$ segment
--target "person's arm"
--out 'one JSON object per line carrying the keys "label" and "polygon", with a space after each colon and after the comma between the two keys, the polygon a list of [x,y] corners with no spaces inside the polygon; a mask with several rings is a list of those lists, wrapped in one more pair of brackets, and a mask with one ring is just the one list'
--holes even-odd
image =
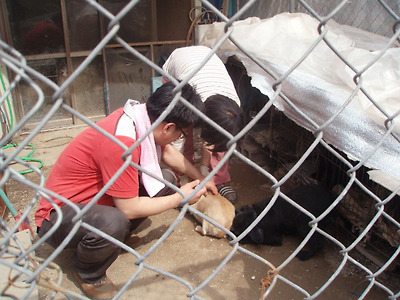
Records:
{"label": "person's arm", "polygon": [[207,176],[209,173],[210,164],[212,153],[206,148],[206,144],[204,142],[202,145],[202,150],[201,163],[200,170],[203,176]]}
{"label": "person's arm", "polygon": [[[162,161],[174,170],[184,174],[195,180],[196,179],[203,181],[205,177],[201,173],[198,168],[197,168],[188,161],[181,152],[180,152],[171,145],[167,145],[164,150],[161,157]],[[205,184],[206,188],[214,194],[218,194],[216,186],[212,179]]]}
{"label": "person's arm", "polygon": [[[183,198],[180,193],[174,193],[174,194],[166,196],[149,198],[151,197],[142,197],[140,196],[132,198],[123,198],[113,197],[115,206],[125,214],[128,219],[132,219],[146,217],[158,214],[170,209],[178,207]],[[193,192],[193,190],[200,182],[199,180],[195,180],[184,185],[180,188],[184,195],[188,195]],[[197,202],[202,195],[206,193],[207,189],[203,187],[189,200],[189,204],[193,204]]]}

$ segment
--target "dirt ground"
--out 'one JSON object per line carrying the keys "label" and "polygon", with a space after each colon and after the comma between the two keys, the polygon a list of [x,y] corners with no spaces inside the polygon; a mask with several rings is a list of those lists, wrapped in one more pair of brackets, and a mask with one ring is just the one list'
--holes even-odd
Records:
{"label": "dirt ground", "polygon": [[[178,276],[189,283],[194,288],[198,287],[204,280],[210,276],[233,249],[228,239],[218,239],[202,236],[194,230],[196,222],[192,216],[186,215],[172,234],[145,260],[146,264]],[[267,274],[269,268],[258,260],[240,251],[236,251],[230,260],[222,269],[197,295],[205,299],[260,299],[260,282]],[[343,257],[339,252],[339,247],[326,240],[324,251],[308,261],[303,262],[295,258],[279,273],[312,295],[325,284],[341,264]],[[180,282],[160,273],[144,268],[120,299],[163,299],[168,300],[186,299],[190,289]],[[236,207],[262,200],[270,194],[269,185],[265,177],[237,158],[232,158],[230,170],[232,178],[232,184],[238,193],[239,197]],[[365,277],[366,273],[360,270],[348,261],[337,277],[317,299],[357,299],[370,282]],[[80,128],[39,134],[32,142],[36,149],[32,157],[43,160],[42,173],[47,176],[58,155],[73,137],[84,128]],[[137,234],[145,240],[138,253],[143,256],[166,231],[179,214],[179,210],[175,209],[147,219],[138,229]],[[245,249],[259,255],[277,267],[284,261],[300,242],[294,237],[286,237],[281,247],[245,245]],[[131,253],[122,253],[107,272],[109,276],[120,289],[139,268],[135,263],[136,258]],[[7,192],[16,209],[24,210],[27,204],[33,198],[33,191],[19,183],[11,181],[7,183]],[[62,287],[77,293],[81,293],[73,278],[69,260],[73,251],[66,250],[56,258],[55,263],[60,266],[63,272]],[[283,281],[278,280],[268,299],[303,299],[304,295]],[[374,286],[365,299],[387,299],[387,293]],[[45,258],[55,250],[43,243],[36,251],[36,256]],[[354,257],[374,272],[378,267],[354,252]],[[50,294],[48,289],[40,287],[39,292],[40,299],[48,299]],[[386,284],[392,280],[394,275],[384,273],[379,279]],[[39,176],[33,173],[23,175],[28,179],[35,182],[39,182]],[[55,299],[65,299],[64,295],[58,294]],[[332,228],[333,232],[341,232],[340,228]],[[338,237],[345,245],[349,245],[349,241],[345,241]],[[30,213],[32,225],[34,211]],[[8,221],[12,223],[12,217],[8,214]]]}

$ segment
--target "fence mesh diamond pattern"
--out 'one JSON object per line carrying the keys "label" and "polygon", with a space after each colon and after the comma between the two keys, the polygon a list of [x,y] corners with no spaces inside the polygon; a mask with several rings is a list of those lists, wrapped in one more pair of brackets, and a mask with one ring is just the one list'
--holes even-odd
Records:
{"label": "fence mesh diamond pattern", "polygon": [[[65,283],[68,267],[55,263],[78,228],[82,226],[99,234],[117,244],[127,252],[121,256],[130,258],[114,274],[120,273],[124,275],[118,287],[119,291],[115,298],[130,299],[132,290],[142,286],[142,299],[169,298],[157,289],[166,282],[179,286],[170,298],[217,299],[233,298],[242,299],[277,299],[282,290],[293,291],[282,298],[334,299],[338,292],[331,288],[350,269],[363,276],[363,285],[345,292],[348,298],[368,299],[374,292],[386,299],[400,299],[397,270],[400,247],[400,126],[400,75],[399,71],[400,61],[400,4],[396,1],[237,1],[237,12],[228,17],[207,0],[200,3],[221,21],[207,25],[198,43],[208,46],[232,68],[240,64],[241,76],[235,83],[249,122],[238,135],[229,138],[227,157],[257,173],[268,190],[271,201],[245,231],[237,236],[229,230],[225,239],[202,238],[221,247],[218,257],[209,249],[199,249],[193,254],[194,244],[188,243],[173,256],[188,260],[186,273],[180,268],[164,268],[165,252],[173,251],[168,241],[175,234],[183,242],[187,233],[180,231],[188,213],[200,214],[183,199],[182,208],[160,228],[161,233],[145,248],[134,250],[81,220],[85,210],[78,209],[73,229],[60,246],[48,252],[46,257],[39,257],[40,249],[57,228],[40,238],[35,235],[33,224],[27,224],[43,196],[57,209],[54,198],[73,206],[70,201],[45,188],[46,176],[35,160],[20,158],[52,117],[62,110],[111,138],[117,140],[63,100],[68,88],[102,52],[108,43],[119,44],[132,59],[138,59],[162,75],[168,76],[159,66],[120,37],[121,21],[140,1],[130,1],[115,15],[97,1],[85,1],[109,22],[103,37],[68,78],[59,84],[32,68],[25,57],[10,45],[0,39],[0,61],[12,76],[2,90],[0,102],[4,107],[20,84],[27,85],[36,98],[35,104],[11,127],[3,128],[0,191],[4,202],[10,201],[4,188],[13,180],[34,195],[19,209],[8,208],[13,218],[1,218],[0,264],[3,271],[3,296],[10,297],[17,289],[23,299],[30,299],[39,287],[41,300],[65,297],[69,299],[85,299],[80,290]],[[272,246],[268,251],[242,243],[267,217],[279,198],[309,220],[309,231],[283,259],[271,261]],[[334,252],[335,266],[318,286],[305,267],[292,268],[303,247],[317,235],[321,235],[328,250]],[[285,187],[290,181],[299,184],[312,182],[319,179],[335,197],[320,215],[315,215],[291,198]],[[366,249],[372,241],[372,235],[386,243],[384,259],[372,268],[366,257],[354,255],[356,249]],[[52,107],[10,151],[9,145],[42,107],[45,101],[43,86],[52,91]],[[325,230],[321,225],[333,211],[340,215],[343,223],[349,223],[353,234],[350,240],[343,240],[337,229]],[[245,100],[243,85],[245,77],[267,100],[261,106]],[[248,289],[257,292],[236,291],[233,278],[251,277]],[[201,265],[190,266],[191,256],[205,256],[213,267],[204,271]],[[257,262],[253,271],[237,263],[240,256]],[[319,173],[317,177],[304,173],[317,164]],[[27,245],[21,237],[23,233],[35,236]],[[143,273],[155,275],[144,281]],[[258,190],[250,184],[243,190]],[[29,170],[29,174],[20,171],[16,166]],[[173,264],[185,266],[179,258]],[[183,83],[176,82],[178,94]],[[224,279],[233,283],[223,287]],[[304,277],[306,281],[297,281],[298,276]],[[273,160],[275,168],[266,165]],[[227,268],[236,270],[230,276]],[[250,145],[258,145],[255,153]],[[240,200],[235,206],[240,209]]]}

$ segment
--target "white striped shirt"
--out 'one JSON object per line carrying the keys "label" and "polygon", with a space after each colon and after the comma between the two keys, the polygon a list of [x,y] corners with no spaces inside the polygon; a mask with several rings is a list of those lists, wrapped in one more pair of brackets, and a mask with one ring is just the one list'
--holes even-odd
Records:
{"label": "white striped shirt", "polygon": [[[188,82],[194,87],[199,94],[203,102],[211,95],[220,94],[234,100],[240,107],[240,100],[237,94],[233,83],[223,63],[216,54],[213,54],[204,66],[190,78]],[[176,79],[183,80],[187,78],[202,62],[212,49],[205,46],[190,46],[175,49],[171,54],[163,66],[164,71]]]}

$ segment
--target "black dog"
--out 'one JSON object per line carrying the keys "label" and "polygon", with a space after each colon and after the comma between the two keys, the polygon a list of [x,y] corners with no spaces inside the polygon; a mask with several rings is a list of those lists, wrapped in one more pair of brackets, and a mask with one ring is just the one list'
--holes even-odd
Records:
{"label": "black dog", "polygon": [[[246,243],[263,244],[277,246],[282,245],[282,237],[286,234],[296,234],[304,239],[311,229],[309,225],[311,218],[280,197],[277,200],[268,212],[263,218],[239,243],[246,244]],[[287,194],[288,197],[297,203],[316,217],[320,215],[329,207],[333,200],[333,198],[327,190],[317,185],[307,185],[296,189]],[[232,232],[237,236],[243,232],[256,218],[264,209],[270,201],[269,199],[256,203],[251,207],[246,205],[237,210],[233,221]],[[323,242],[320,234],[315,232],[308,242],[306,246],[309,250],[301,250],[297,256],[302,261],[308,260],[323,248]],[[331,213],[318,223],[318,228],[325,228],[332,219],[334,213]]]}

